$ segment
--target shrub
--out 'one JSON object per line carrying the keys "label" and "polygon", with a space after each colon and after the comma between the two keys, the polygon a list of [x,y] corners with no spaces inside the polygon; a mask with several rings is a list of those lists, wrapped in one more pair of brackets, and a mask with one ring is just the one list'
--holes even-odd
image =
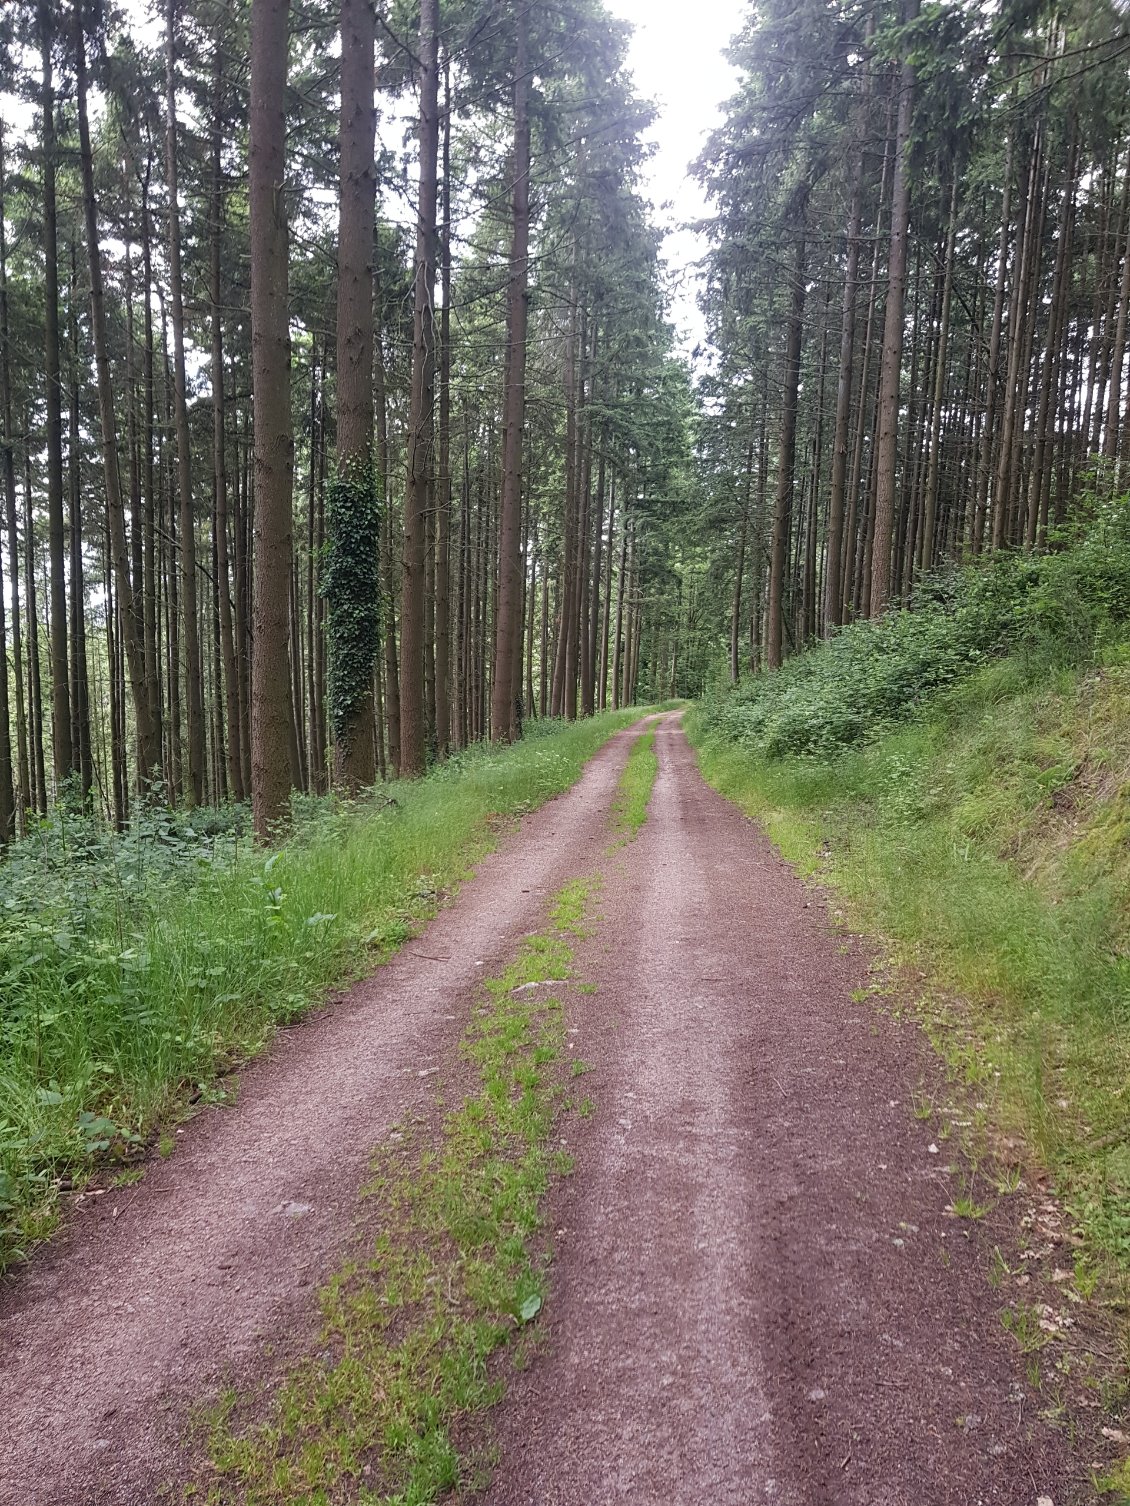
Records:
{"label": "shrub", "polygon": [[757,674],[734,690],[708,696],[702,708],[703,729],[776,758],[792,755],[828,757],[914,715],[941,690],[961,680],[990,659],[1008,653],[1019,653],[1035,676],[1052,668],[1089,664],[1126,637],[1130,614],[1130,499],[1121,498],[1097,510],[1083,536],[1065,541],[1069,547],[1044,555],[1009,553],[927,579],[906,608],[892,610],[881,618],[850,624],[828,641],[790,659],[778,672]]}

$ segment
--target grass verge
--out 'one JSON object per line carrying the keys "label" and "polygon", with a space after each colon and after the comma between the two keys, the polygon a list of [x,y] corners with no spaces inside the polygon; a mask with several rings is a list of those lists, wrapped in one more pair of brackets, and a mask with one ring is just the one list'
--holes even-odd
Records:
{"label": "grass verge", "polygon": [[498,822],[536,807],[575,782],[586,760],[616,731],[640,717],[634,709],[543,729],[534,724],[524,742],[504,751],[471,750],[415,783],[394,786],[356,804],[324,803],[306,814],[296,835],[269,856],[233,835],[206,836],[207,812],[192,818],[162,817],[117,840],[60,819],[20,847],[0,869],[0,1269],[53,1228],[60,1191],[86,1177],[93,1165],[136,1160],[153,1134],[195,1098],[216,1096],[216,1075],[260,1051],[278,1023],[295,1019],[326,992],[389,953],[495,843]]}
{"label": "grass verge", "polygon": [[613,805],[613,819],[615,827],[623,834],[625,840],[632,840],[645,822],[658,767],[656,754],[654,749],[655,731],[654,726],[637,738],[633,745],[621,776]]}
{"label": "grass verge", "polygon": [[319,1294],[324,1323],[317,1354],[289,1376],[258,1421],[259,1399],[226,1395],[210,1428],[207,1466],[186,1494],[190,1500],[246,1506],[287,1506],[349,1499],[365,1506],[421,1506],[456,1486],[480,1483],[487,1466],[482,1452],[459,1447],[469,1421],[501,1398],[504,1382],[490,1358],[510,1344],[518,1361],[546,1297],[548,1254],[541,1241],[542,1203],[551,1181],[572,1168],[555,1132],[569,1101],[562,1004],[552,986],[570,978],[573,937],[583,933],[593,882],[577,881],[558,896],[548,929],[525,940],[516,958],[500,977],[487,981],[461,1048],[475,1073],[474,1089],[459,1106],[445,1113],[438,1137],[406,1124],[373,1159],[373,1176],[365,1195],[378,1235]]}
{"label": "grass verge", "polygon": [[706,779],[760,822],[787,857],[805,872],[817,871],[841,896],[852,925],[889,937],[896,961],[909,962],[927,978],[924,1017],[955,1078],[975,1089],[1002,1146],[1025,1140],[1054,1177],[1082,1243],[1079,1260],[1098,1262],[1125,1292],[1130,1272],[1130,843],[1130,668],[1121,665],[1086,674],[1063,672],[1034,683],[1020,660],[1006,660],[982,669],[933,704],[927,716],[832,758],[770,758],[706,732],[697,713],[687,719]]}

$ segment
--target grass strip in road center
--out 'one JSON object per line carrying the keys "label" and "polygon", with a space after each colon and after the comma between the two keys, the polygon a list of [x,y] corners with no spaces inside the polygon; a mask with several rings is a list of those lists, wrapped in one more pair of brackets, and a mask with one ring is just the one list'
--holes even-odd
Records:
{"label": "grass strip in road center", "polygon": [[624,834],[624,841],[631,841],[645,822],[658,768],[657,756],[654,749],[655,728],[651,727],[637,738],[634,743],[619,781],[617,793],[613,802],[613,819],[616,829]]}
{"label": "grass strip in road center", "polygon": [[460,1485],[475,1484],[487,1471],[483,1449],[462,1442],[475,1416],[501,1399],[503,1369],[490,1358],[509,1344],[521,1364],[547,1293],[548,1251],[541,1236],[544,1201],[553,1178],[568,1174],[573,1160],[560,1144],[561,1117],[571,1110],[570,1083],[584,1068],[568,1061],[560,986],[572,976],[572,938],[586,934],[586,911],[596,881],[581,880],[560,892],[545,931],[526,939],[512,965],[485,985],[461,1047],[477,1079],[469,1097],[444,1115],[438,1131],[407,1123],[376,1153],[366,1194],[368,1222],[379,1230],[320,1293],[323,1324],[317,1355],[297,1367],[263,1411],[262,1398],[228,1393],[211,1422],[207,1464],[183,1498],[216,1506],[316,1506],[346,1500],[368,1506],[419,1506]]}

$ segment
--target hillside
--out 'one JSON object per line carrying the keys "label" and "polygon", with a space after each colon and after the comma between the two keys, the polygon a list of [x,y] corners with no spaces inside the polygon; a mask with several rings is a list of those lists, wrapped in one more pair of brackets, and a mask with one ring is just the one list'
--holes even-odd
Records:
{"label": "hillside", "polygon": [[838,893],[848,923],[886,936],[894,960],[919,980],[923,1017],[958,1079],[992,1091],[988,1127],[1051,1172],[1086,1240],[1086,1257],[1130,1276],[1130,1118],[1125,1101],[1130,1072],[1130,592],[1122,505],[1083,542],[1050,557],[1012,559],[932,583],[908,612],[849,630],[773,675],[707,699],[693,716],[692,729],[708,779],[762,823],[789,858]]}

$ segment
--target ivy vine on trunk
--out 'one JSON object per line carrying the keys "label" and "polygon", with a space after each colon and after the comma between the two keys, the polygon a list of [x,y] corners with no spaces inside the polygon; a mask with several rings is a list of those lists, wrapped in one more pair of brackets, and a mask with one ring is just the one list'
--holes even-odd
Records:
{"label": "ivy vine on trunk", "polygon": [[[350,742],[361,727],[359,713],[367,706],[371,713],[372,679],[380,644],[380,586],[379,555],[376,545],[380,527],[379,491],[373,468],[358,468],[348,476],[336,475],[327,486],[327,537],[321,563],[321,591],[328,608],[327,632],[328,642],[327,702],[341,766],[350,769]],[[355,784],[367,781],[354,777]]]}

